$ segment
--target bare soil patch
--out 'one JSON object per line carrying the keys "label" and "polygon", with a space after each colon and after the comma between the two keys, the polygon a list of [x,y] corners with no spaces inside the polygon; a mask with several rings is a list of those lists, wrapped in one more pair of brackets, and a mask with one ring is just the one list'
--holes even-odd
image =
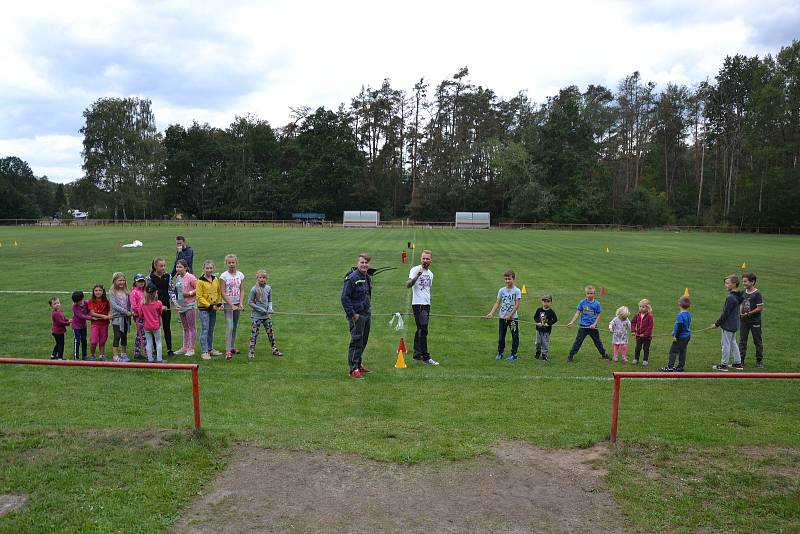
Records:
{"label": "bare soil patch", "polygon": [[27,502],[27,496],[21,495],[0,495],[0,517],[20,508]]}
{"label": "bare soil patch", "polygon": [[193,503],[174,527],[175,532],[473,532],[628,532],[633,530],[603,484],[603,472],[591,464],[605,453],[604,445],[586,449],[554,450],[540,449],[523,443],[503,441],[497,444],[490,453],[470,460],[414,465],[400,465],[367,460],[356,455],[338,452],[273,450],[247,446],[238,446],[227,469],[212,483],[207,492]]}

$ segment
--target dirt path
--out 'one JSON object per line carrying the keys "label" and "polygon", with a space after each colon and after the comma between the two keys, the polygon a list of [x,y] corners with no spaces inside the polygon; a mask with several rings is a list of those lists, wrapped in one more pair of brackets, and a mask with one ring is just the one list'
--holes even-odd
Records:
{"label": "dirt path", "polygon": [[545,450],[514,442],[501,442],[488,454],[472,460],[409,466],[369,461],[352,454],[271,450],[247,446],[239,448],[229,467],[212,484],[207,493],[194,503],[175,526],[175,532],[479,532],[629,532],[630,528],[602,483],[603,473],[588,463],[605,453],[603,447],[581,450]]}

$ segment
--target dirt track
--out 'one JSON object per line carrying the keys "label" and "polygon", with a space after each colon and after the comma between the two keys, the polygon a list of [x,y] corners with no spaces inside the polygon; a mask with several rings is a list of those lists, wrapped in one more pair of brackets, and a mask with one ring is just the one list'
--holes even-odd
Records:
{"label": "dirt track", "polygon": [[500,442],[490,453],[471,460],[409,466],[369,461],[352,454],[274,450],[243,446],[238,449],[228,468],[213,482],[205,494],[192,504],[173,529],[177,532],[549,532],[627,532],[632,530],[602,483],[603,472],[594,468],[590,463],[606,452],[601,445],[591,449],[549,450],[514,442]]}

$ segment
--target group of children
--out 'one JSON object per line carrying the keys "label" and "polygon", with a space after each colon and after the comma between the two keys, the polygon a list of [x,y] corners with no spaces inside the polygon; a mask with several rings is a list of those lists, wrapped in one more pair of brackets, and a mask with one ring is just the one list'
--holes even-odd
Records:
{"label": "group of children", "polygon": [[[572,318],[566,326],[570,327],[579,321],[576,337],[567,357],[567,363],[573,362],[586,337],[591,338],[602,359],[628,362],[628,335],[633,334],[636,342],[632,365],[648,366],[654,327],[652,305],[648,299],[639,300],[637,312],[631,321],[630,310],[625,306],[619,307],[608,326],[612,336],[612,355],[608,354],[601,339],[598,324],[602,308],[596,297],[594,287],[589,285],[585,287],[585,298],[580,301]],[[712,369],[728,372],[729,356],[733,355],[733,369],[742,370],[749,336],[752,332],[756,352],[756,367],[763,368],[763,351],[760,316],[763,309],[763,300],[759,290],[755,288],[756,274],[749,272],[742,275],[745,291],[738,291],[739,277],[732,274],[723,280],[728,293],[722,314],[712,327],[722,329],[722,361]],[[512,333],[512,352],[505,360],[510,361],[518,359],[519,339],[519,324],[518,313],[522,296],[520,289],[515,286],[515,273],[509,270],[504,273],[504,285],[498,292],[496,301],[486,317],[491,320],[499,307],[499,333],[496,360],[503,360],[507,331]],[[688,344],[691,338],[691,299],[684,295],[678,302],[679,308],[672,331],[672,341],[666,366],[660,369],[664,372],[684,372]],[[552,307],[552,294],[544,294],[541,298],[541,305],[534,313],[536,337],[534,358],[548,362],[552,327],[559,320]],[[741,331],[739,346],[735,338],[741,323]]]}
{"label": "group of children", "polygon": [[[95,284],[88,302],[81,290],[72,293],[72,318],[67,318],[61,308],[60,298],[54,296],[49,299],[52,323],[51,333],[56,341],[50,359],[63,359],[66,328],[71,325],[74,342],[73,359],[87,360],[87,321],[90,325],[88,359],[106,361],[105,349],[110,324],[113,330],[113,361],[128,362],[127,347],[127,333],[134,332],[134,358],[155,362],[163,362],[162,326],[171,346],[169,325],[172,307],[177,309],[183,330],[183,347],[171,355],[194,356],[197,336],[196,320],[199,313],[201,357],[207,359],[224,354],[213,347],[216,312],[223,310],[226,324],[225,358],[230,361],[234,355],[242,352],[234,347],[240,314],[245,305],[242,295],[242,287],[245,277],[237,268],[238,262],[236,255],[230,254],[225,257],[227,270],[220,276],[214,276],[214,262],[208,259],[204,262],[202,275],[198,278],[188,271],[188,263],[183,259],[176,260],[174,278],[165,272],[164,258],[155,258],[150,275],[136,274],[130,292],[123,272],[114,272],[108,294],[102,284]],[[265,270],[258,270],[255,283],[246,300],[251,309],[251,328],[248,357],[253,359],[259,332],[262,327],[266,330],[273,356],[283,356],[276,344],[271,317],[272,311],[272,289],[267,283],[268,276]]]}

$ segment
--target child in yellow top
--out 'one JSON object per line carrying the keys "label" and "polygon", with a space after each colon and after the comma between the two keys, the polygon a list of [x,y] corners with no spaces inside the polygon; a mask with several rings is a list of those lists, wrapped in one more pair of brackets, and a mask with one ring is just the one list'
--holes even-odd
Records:
{"label": "child in yellow top", "polygon": [[207,360],[213,355],[223,354],[213,348],[213,339],[216,320],[216,312],[221,309],[223,301],[219,279],[213,275],[214,263],[210,260],[205,260],[203,267],[203,274],[197,280],[196,291],[198,310],[199,308],[201,330],[200,335],[200,342],[202,351],[201,358]]}

